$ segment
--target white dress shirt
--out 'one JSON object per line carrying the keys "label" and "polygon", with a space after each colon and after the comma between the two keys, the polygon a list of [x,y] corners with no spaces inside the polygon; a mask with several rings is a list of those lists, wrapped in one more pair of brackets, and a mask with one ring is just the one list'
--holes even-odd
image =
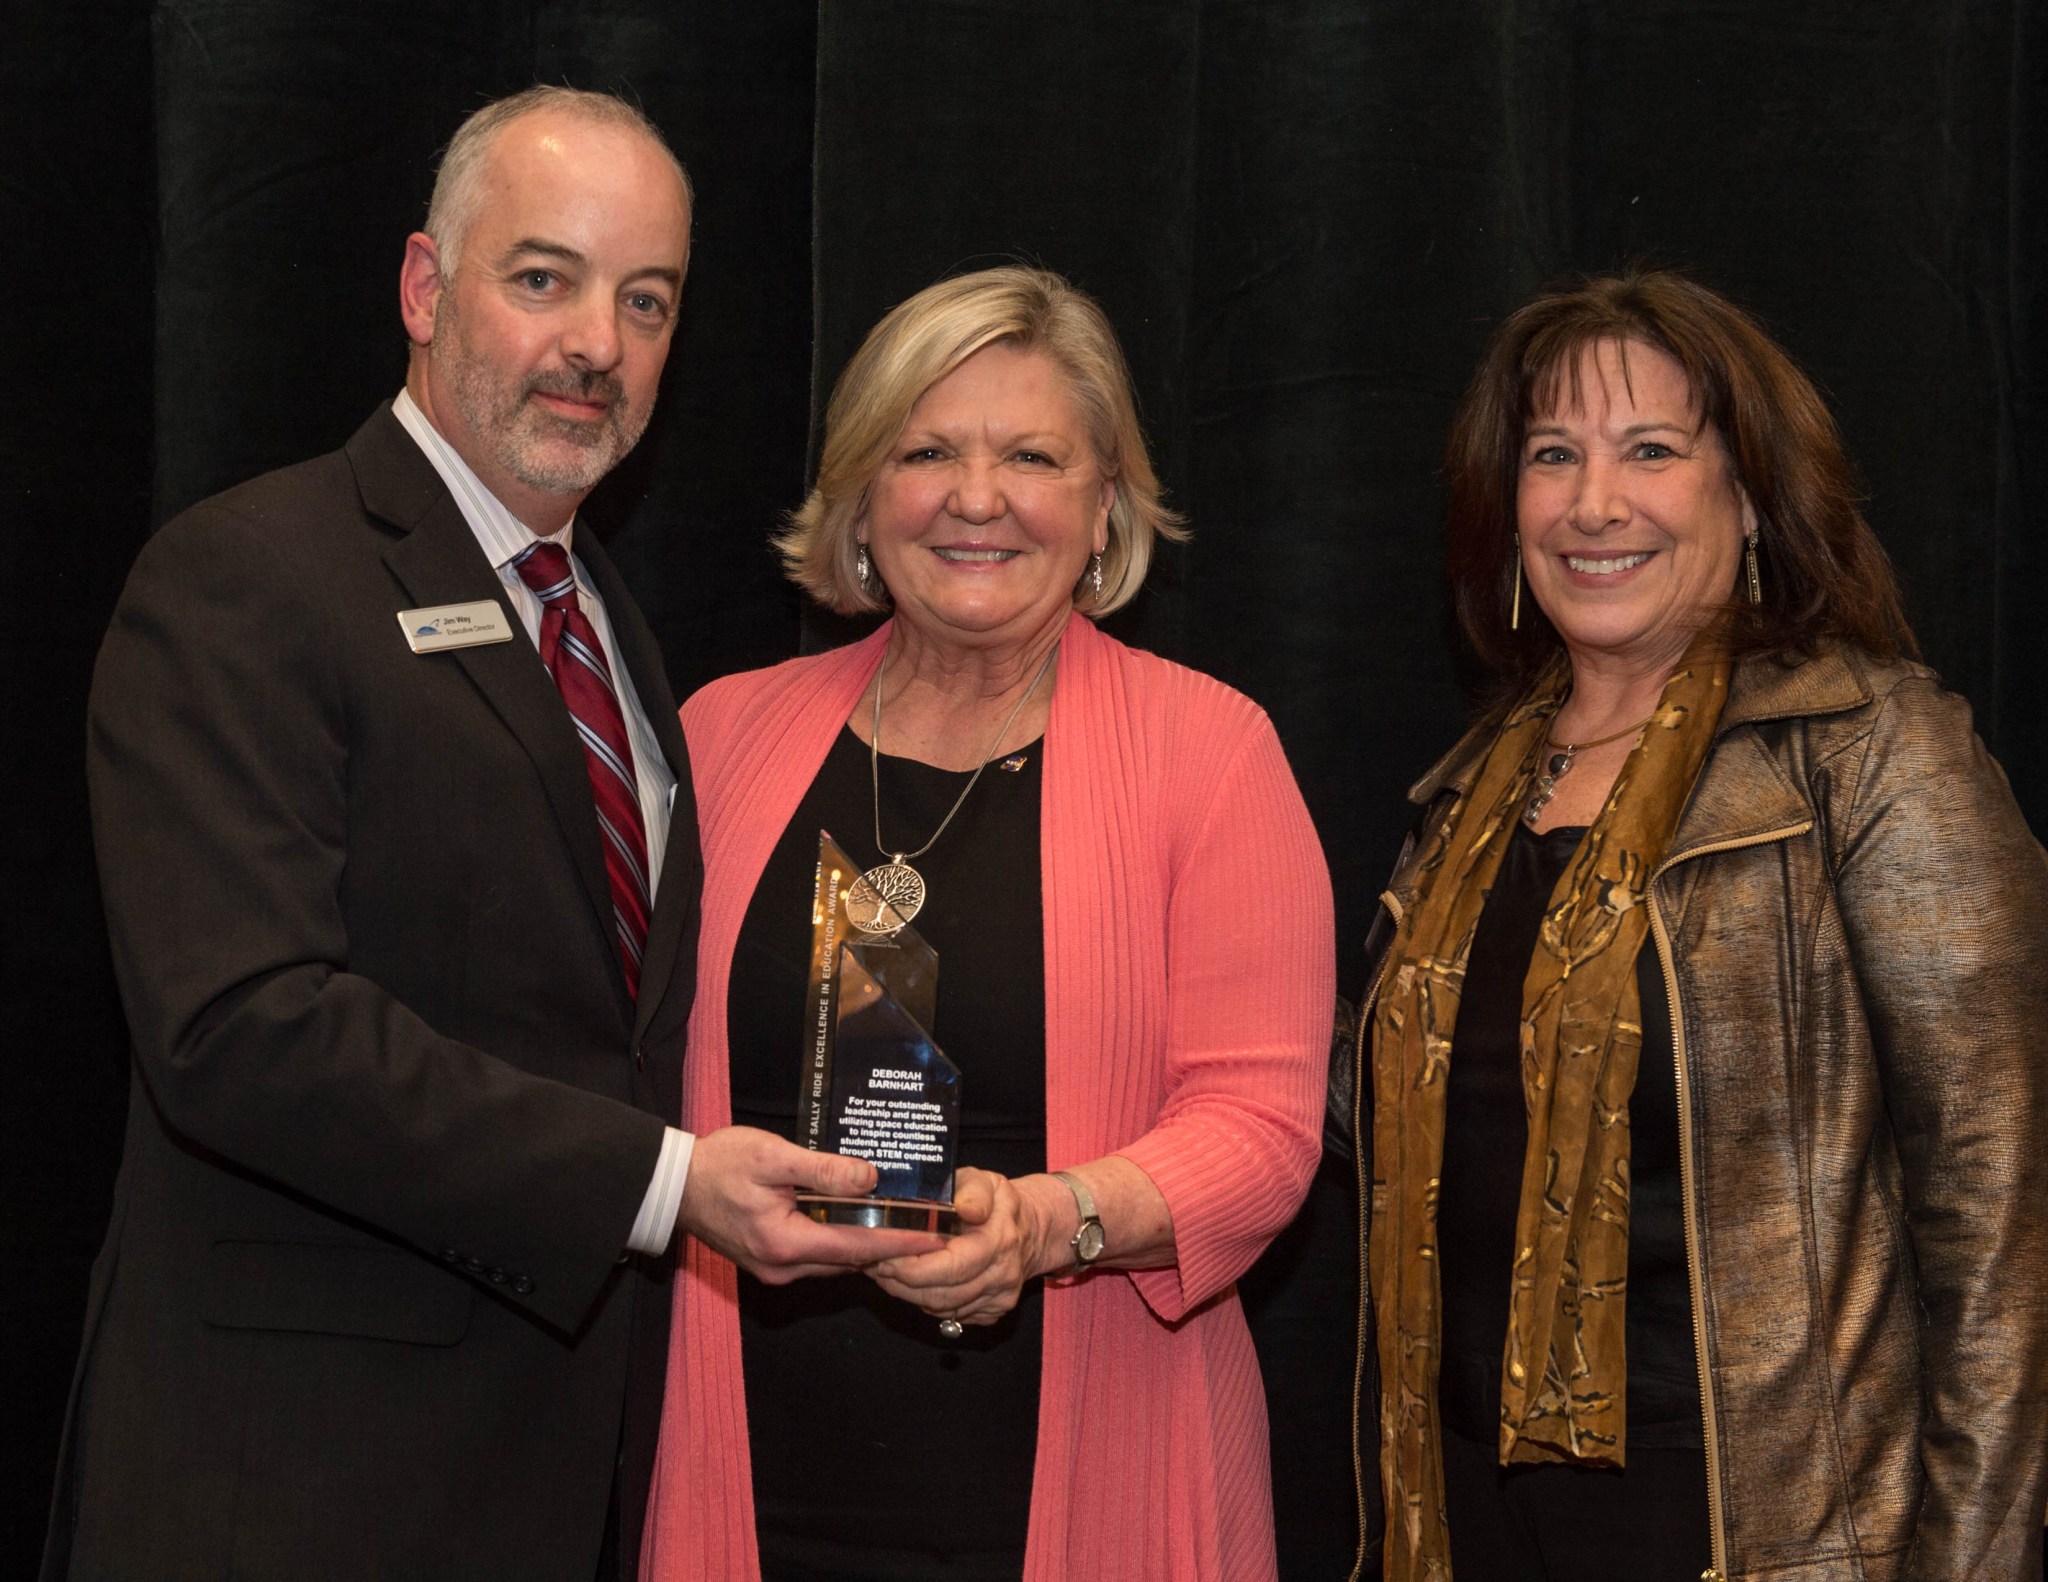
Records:
{"label": "white dress shirt", "polygon": [[[495,567],[512,609],[537,649],[544,607],[511,562],[540,537],[514,516],[481,481],[405,391],[393,401],[393,412],[444,481],[487,559]],[[594,629],[608,664],[627,727],[646,836],[650,898],[657,894],[676,784],[618,651],[607,613],[573,550],[574,518],[558,532],[545,537],[568,551],[579,605]],[[666,1132],[656,1168],[626,1245],[631,1252],[655,1255],[664,1251],[673,1233],[694,1144],[692,1135],[670,1126]]]}

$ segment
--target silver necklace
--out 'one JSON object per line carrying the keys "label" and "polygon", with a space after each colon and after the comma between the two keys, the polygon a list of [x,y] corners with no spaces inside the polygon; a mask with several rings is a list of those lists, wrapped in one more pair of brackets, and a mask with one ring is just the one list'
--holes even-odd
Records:
{"label": "silver necklace", "polygon": [[1550,753],[1540,766],[1531,795],[1522,814],[1523,821],[1533,827],[1538,821],[1543,810],[1556,794],[1558,782],[1569,772],[1579,752],[1609,744],[1633,733],[1639,732],[1655,718],[1655,713],[1613,734],[1589,741],[1561,744],[1546,736],[1543,745]]}
{"label": "silver necklace", "polygon": [[[862,933],[886,936],[916,918],[926,899],[927,888],[923,877],[909,863],[930,850],[953,820],[1057,656],[1059,644],[1055,643],[1001,727],[951,808],[925,843],[914,851],[892,853],[888,862],[869,869],[847,890],[847,919]],[[879,822],[879,739],[882,716],[883,676],[877,673],[870,745],[871,783],[874,799],[874,845],[886,853]]]}

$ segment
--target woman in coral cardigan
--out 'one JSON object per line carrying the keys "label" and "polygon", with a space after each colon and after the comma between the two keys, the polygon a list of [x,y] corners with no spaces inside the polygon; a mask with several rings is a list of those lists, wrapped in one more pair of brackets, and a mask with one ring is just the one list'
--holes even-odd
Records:
{"label": "woman in coral cardigan", "polygon": [[1223,684],[1108,639],[1089,621],[1137,592],[1156,535],[1179,536],[1143,447],[1121,352],[1098,307],[1053,274],[1007,267],[943,282],[898,305],[874,330],[835,389],[817,486],[781,544],[795,579],[838,611],[893,609],[893,620],[851,647],[714,683],[684,707],[707,861],[699,987],[685,1097],[686,1125],[788,1132],[794,1118],[818,831],[827,829],[858,864],[915,868],[925,896],[914,923],[941,961],[935,1037],[964,1073],[958,1236],[924,1253],[882,1257],[861,1276],[773,1284],[694,1239],[685,1247],[645,1565],[653,1578],[1265,1578],[1274,1570],[1264,1393],[1233,1283],[1296,1209],[1316,1163],[1333,979],[1331,899],[1319,845],[1269,721]]}

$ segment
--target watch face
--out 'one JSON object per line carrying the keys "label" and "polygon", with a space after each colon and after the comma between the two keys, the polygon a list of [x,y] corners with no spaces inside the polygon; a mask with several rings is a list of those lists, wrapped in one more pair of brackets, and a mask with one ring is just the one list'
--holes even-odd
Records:
{"label": "watch face", "polygon": [[1100,1221],[1090,1220],[1081,1225],[1074,1239],[1073,1246],[1078,1261],[1084,1264],[1091,1263],[1099,1258],[1104,1248],[1104,1234]]}

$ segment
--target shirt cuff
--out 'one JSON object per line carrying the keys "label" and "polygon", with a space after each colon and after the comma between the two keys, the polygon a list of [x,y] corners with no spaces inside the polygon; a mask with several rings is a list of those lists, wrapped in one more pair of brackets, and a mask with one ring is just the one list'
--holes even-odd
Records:
{"label": "shirt cuff", "polygon": [[628,1252],[656,1257],[666,1251],[677,1219],[696,1139],[694,1135],[672,1127],[667,1128],[656,1166],[627,1243]]}

